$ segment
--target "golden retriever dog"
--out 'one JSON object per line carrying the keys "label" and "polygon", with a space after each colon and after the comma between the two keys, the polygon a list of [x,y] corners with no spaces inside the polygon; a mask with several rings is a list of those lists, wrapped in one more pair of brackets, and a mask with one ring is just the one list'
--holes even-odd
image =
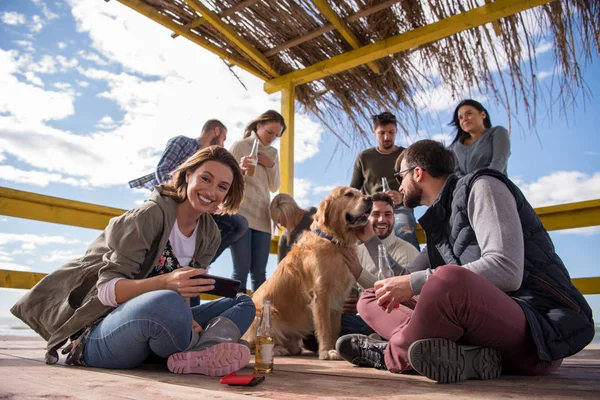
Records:
{"label": "golden retriever dog", "polygon": [[252,298],[257,310],[257,317],[243,337],[254,348],[260,313],[264,300],[270,300],[272,312],[271,323],[275,346],[273,354],[280,355],[300,354],[302,350],[300,345],[302,338],[314,332],[319,342],[319,359],[328,360],[341,359],[334,348],[335,342],[340,335],[342,310],[346,298],[355,280],[346,265],[342,253],[343,246],[356,248],[357,239],[354,230],[366,224],[372,208],[372,200],[351,187],[337,187],[320,203],[310,231],[305,232],[287,255],[279,264],[271,277],[253,294]]}

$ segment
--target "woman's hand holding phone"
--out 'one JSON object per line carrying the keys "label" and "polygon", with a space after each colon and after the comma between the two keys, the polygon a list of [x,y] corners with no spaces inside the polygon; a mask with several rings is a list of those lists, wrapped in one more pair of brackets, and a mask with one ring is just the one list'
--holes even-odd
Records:
{"label": "woman's hand holding phone", "polygon": [[162,275],[165,285],[165,289],[178,292],[182,297],[187,298],[195,297],[204,292],[207,292],[214,289],[214,279],[206,279],[200,278],[192,279],[196,276],[206,274],[206,269],[201,269],[189,267],[183,267],[166,274]]}

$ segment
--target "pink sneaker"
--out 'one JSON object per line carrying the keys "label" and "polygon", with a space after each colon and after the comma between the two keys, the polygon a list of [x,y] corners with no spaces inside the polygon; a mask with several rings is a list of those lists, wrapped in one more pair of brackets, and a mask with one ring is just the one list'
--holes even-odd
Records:
{"label": "pink sneaker", "polygon": [[168,368],[171,372],[179,374],[187,374],[191,373],[212,376],[223,376],[240,369],[244,367],[249,363],[251,356],[249,348],[243,344],[235,343],[219,343],[203,350],[189,351],[174,354],[169,357],[167,363]]}

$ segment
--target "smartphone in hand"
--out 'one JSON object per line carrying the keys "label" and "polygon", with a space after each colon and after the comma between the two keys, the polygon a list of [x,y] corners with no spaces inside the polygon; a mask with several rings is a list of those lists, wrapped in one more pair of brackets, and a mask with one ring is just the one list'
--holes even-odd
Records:
{"label": "smartphone in hand", "polygon": [[207,294],[211,294],[223,297],[235,298],[241,285],[240,281],[222,277],[206,274],[193,276],[192,279],[213,279],[215,282],[214,287],[211,291],[203,292]]}

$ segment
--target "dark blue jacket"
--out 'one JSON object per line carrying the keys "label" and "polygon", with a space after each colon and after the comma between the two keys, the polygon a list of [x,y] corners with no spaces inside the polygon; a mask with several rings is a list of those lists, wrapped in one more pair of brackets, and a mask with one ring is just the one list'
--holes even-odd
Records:
{"label": "dark blue jacket", "polygon": [[427,236],[427,249],[431,268],[449,264],[463,265],[481,258],[481,252],[467,214],[467,205],[470,191],[475,180],[482,175],[492,176],[505,183],[515,198],[524,238],[524,273],[521,286],[518,290],[508,293],[523,309],[538,352],[539,359],[545,361],[557,360],[575,354],[592,341],[595,331],[591,308],[583,296],[571,283],[569,274],[560,258],[556,253],[553,243],[539,218],[518,187],[505,176],[497,171],[489,169],[482,169],[459,179],[453,175],[449,177],[438,199],[419,221]]}

